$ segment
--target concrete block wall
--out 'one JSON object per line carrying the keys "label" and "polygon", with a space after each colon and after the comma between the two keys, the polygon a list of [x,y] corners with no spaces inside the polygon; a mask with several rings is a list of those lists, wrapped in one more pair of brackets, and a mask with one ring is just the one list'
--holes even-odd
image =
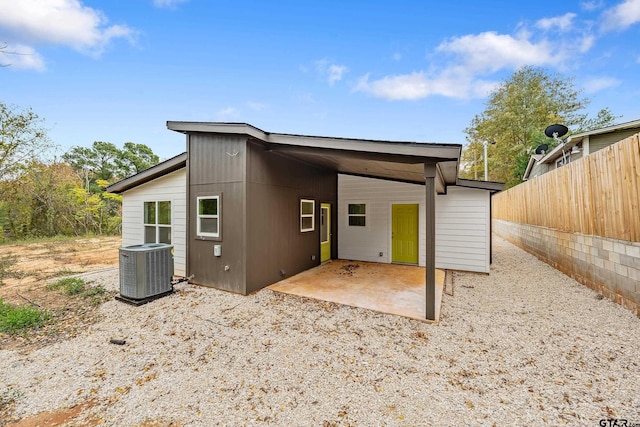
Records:
{"label": "concrete block wall", "polygon": [[497,235],[518,246],[588,287],[617,303],[631,310],[640,318],[640,242],[632,242],[581,234],[564,232],[543,227],[493,219],[493,230]]}

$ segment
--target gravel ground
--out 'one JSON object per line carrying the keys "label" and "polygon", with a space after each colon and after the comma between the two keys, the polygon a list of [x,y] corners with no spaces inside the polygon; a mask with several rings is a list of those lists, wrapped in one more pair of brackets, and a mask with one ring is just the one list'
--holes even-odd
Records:
{"label": "gravel ground", "polygon": [[[455,296],[444,296],[440,326],[389,315],[286,295],[264,290],[248,297],[184,284],[174,294],[137,308],[113,300],[102,305],[103,320],[89,328],[82,336],[28,353],[0,350],[0,394],[6,389],[18,396],[15,408],[18,417],[70,406],[95,398],[97,403],[85,415],[97,415],[108,425],[135,425],[150,421],[187,426],[276,424],[281,425],[581,425],[596,426],[602,418],[624,418],[640,424],[640,320],[629,311],[605,299],[505,241],[495,237],[492,275],[455,273]],[[117,288],[117,272],[108,270],[85,276]],[[123,347],[107,343],[111,337],[127,339]]]}

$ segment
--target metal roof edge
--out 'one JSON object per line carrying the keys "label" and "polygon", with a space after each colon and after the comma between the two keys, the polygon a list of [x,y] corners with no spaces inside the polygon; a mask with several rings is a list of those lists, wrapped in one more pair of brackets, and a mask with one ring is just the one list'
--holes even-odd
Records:
{"label": "metal roof edge", "polygon": [[167,121],[166,125],[168,129],[182,133],[194,132],[219,133],[246,135],[262,140],[267,141],[268,137],[268,133],[256,127],[244,122],[201,122],[179,121]]}
{"label": "metal roof edge", "polygon": [[538,163],[547,163],[551,160],[554,160],[559,152],[564,148],[566,150],[570,149],[575,145],[582,141],[585,137],[590,136],[616,132],[616,131],[630,129],[636,127],[640,129],[640,119],[619,124],[580,133],[569,136],[564,143],[561,143],[543,157]]}
{"label": "metal roof edge", "polygon": [[471,188],[485,190],[489,191],[493,193],[503,191],[506,184],[500,182],[484,181],[465,179],[458,178],[455,185],[459,187]]}
{"label": "metal roof edge", "polygon": [[167,128],[181,133],[198,132],[246,135],[270,144],[287,145],[306,147],[359,151],[368,151],[389,154],[398,154],[423,157],[429,157],[446,160],[458,160],[462,150],[462,144],[429,143],[365,139],[334,137],[302,135],[266,132],[247,123],[207,122],[195,122],[167,121]]}
{"label": "metal roof edge", "polygon": [[107,192],[118,194],[136,187],[152,180],[158,178],[167,174],[186,167],[187,153],[185,152],[151,167],[137,174],[136,174],[112,184],[106,188]]}
{"label": "metal roof edge", "polygon": [[582,132],[571,136],[567,139],[570,140],[573,138],[581,138],[585,136],[597,135],[607,133],[614,132],[620,130],[624,130],[636,127],[640,127],[640,119],[622,123],[588,131]]}
{"label": "metal roof edge", "polygon": [[535,163],[541,160],[544,156],[534,154],[532,155],[531,155],[524,173],[523,176],[522,180],[525,181],[529,179],[529,175],[531,172]]}

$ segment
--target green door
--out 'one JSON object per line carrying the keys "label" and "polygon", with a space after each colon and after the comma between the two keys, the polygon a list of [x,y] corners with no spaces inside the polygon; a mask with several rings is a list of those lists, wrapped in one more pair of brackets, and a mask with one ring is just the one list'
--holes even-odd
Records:
{"label": "green door", "polygon": [[321,204],[320,227],[320,234],[321,258],[321,262],[328,261],[331,257],[331,231],[330,212],[331,204]]}
{"label": "green door", "polygon": [[418,225],[419,221],[418,216],[419,209],[417,204],[392,204],[392,262],[418,264]]}

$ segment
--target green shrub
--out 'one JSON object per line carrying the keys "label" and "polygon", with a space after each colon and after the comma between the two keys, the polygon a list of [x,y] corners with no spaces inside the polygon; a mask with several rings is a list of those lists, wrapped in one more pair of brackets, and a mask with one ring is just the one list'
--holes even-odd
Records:
{"label": "green shrub", "polygon": [[0,332],[11,334],[15,334],[30,328],[36,328],[41,326],[49,319],[49,315],[45,312],[36,308],[30,307],[21,307],[13,306],[0,299]]}
{"label": "green shrub", "polygon": [[68,277],[59,280],[49,285],[47,285],[47,289],[54,290],[63,289],[64,293],[70,296],[79,294],[85,291],[86,287],[86,284],[84,280],[80,278],[76,278]]}
{"label": "green shrub", "polygon": [[106,300],[110,298],[106,293],[105,289],[102,285],[98,285],[98,286],[86,288],[82,293],[81,296],[85,298],[90,298],[90,300],[93,305],[97,305]]}
{"label": "green shrub", "polygon": [[102,285],[94,286],[88,286],[84,280],[80,278],[66,277],[48,285],[47,284],[47,289],[54,290],[58,290],[62,289],[65,294],[69,296],[77,295],[83,298],[90,299],[90,301],[93,305],[97,305],[105,301],[110,298],[106,290]]}

